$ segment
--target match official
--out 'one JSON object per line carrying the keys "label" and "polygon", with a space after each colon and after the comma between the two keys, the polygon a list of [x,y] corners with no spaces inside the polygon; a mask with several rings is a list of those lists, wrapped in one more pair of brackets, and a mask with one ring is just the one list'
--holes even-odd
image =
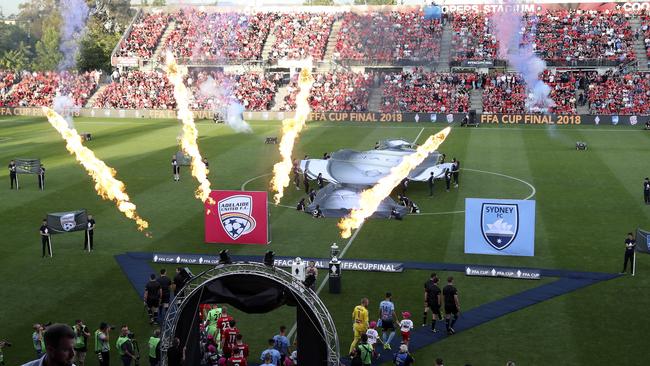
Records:
{"label": "match official", "polygon": [[632,233],[630,232],[625,240],[624,266],[621,274],[624,274],[626,272],[628,260],[630,263],[630,273],[634,273],[634,257],[635,253],[636,241]]}
{"label": "match official", "polygon": [[155,274],[151,274],[149,282],[145,285],[144,299],[145,305],[147,309],[150,320],[150,324],[157,322],[158,314],[158,309],[160,305],[162,296],[162,289],[160,283],[156,279]]}
{"label": "match official", "polygon": [[40,228],[40,232],[42,244],[42,258],[46,258],[46,250],[50,257],[52,255],[51,250],[49,243],[50,234],[46,219],[44,219]]}
{"label": "match official", "polygon": [[440,288],[438,287],[439,279],[435,273],[433,273],[428,281],[424,283],[424,288],[425,306],[423,316],[423,326],[426,326],[427,320],[427,312],[430,308],[432,315],[431,331],[437,332],[436,323],[438,320],[442,320],[441,311],[442,301],[442,297]]}
{"label": "match official", "polygon": [[[449,276],[447,281],[447,285],[443,289],[442,293],[443,293],[445,312],[445,317],[447,332],[448,335],[452,335],[456,332],[453,328],[455,324],[458,319],[460,311],[460,306],[458,296],[458,292],[453,282],[453,277]],[[453,320],[451,318],[453,314]]]}
{"label": "match official", "polygon": [[88,219],[85,238],[84,245],[84,250],[93,250],[93,246],[94,240],[93,241],[95,225],[96,223],[92,215],[88,215]]}
{"label": "match official", "polygon": [[10,179],[10,189],[14,189],[14,184],[16,185],[16,189],[20,189],[18,188],[17,177],[17,170],[16,165],[14,160],[11,160],[8,166]]}
{"label": "match official", "polygon": [[650,204],[650,178],[646,177],[643,183],[644,203],[647,204],[645,205]]}

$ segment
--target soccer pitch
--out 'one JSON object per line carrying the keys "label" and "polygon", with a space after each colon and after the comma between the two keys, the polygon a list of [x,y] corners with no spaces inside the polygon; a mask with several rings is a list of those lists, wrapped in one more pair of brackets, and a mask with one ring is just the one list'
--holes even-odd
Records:
{"label": "soccer pitch", "polygon": [[[650,134],[631,127],[587,126],[519,126],[467,128],[455,127],[439,151],[462,161],[461,187],[445,193],[444,182],[436,184],[434,198],[429,198],[426,183],[411,183],[408,196],[419,205],[424,215],[408,215],[403,221],[369,220],[350,241],[339,238],[335,219],[316,220],[291,208],[271,206],[272,243],[267,247],[203,244],[203,204],[193,196],[197,184],[186,167],[181,170],[181,182],[172,181],[170,158],[176,151],[180,126],[176,120],[75,119],[77,131],[93,133],[93,140],[86,144],[101,159],[116,169],[140,215],[149,221],[152,238],[147,238],[109,202],[97,197],[91,179],[65,149],[64,142],[44,118],[8,117],[0,119],[0,160],[6,165],[12,158],[40,158],[47,169],[45,192],[39,192],[35,176],[20,176],[21,191],[9,191],[8,170],[2,170],[0,267],[4,284],[0,288],[0,339],[6,338],[15,345],[5,350],[6,365],[18,365],[34,358],[30,336],[33,322],[71,322],[81,317],[93,331],[102,320],[114,325],[128,324],[134,331],[143,351],[151,331],[139,297],[113,257],[129,251],[147,251],[214,254],[227,247],[232,254],[262,254],[271,248],[279,256],[327,257],[332,241],[348,248],[345,258],[503,265],[615,273],[622,269],[624,235],[638,227],[649,229],[650,207],[643,204],[641,180],[649,174]],[[644,310],[650,307],[650,257],[638,254],[636,277],[626,276],[599,283],[504,316],[415,352],[416,365],[430,364],[439,356],[449,365],[502,365],[509,359],[523,365],[559,364],[566,365],[648,364],[643,338],[650,322]],[[252,122],[253,134],[235,134],[228,127],[201,120],[199,127],[201,153],[209,160],[212,189],[234,189],[267,190],[273,163],[278,161],[277,145],[263,144],[266,136],[280,136],[280,122]],[[524,199],[532,195],[537,202],[535,257],[501,257],[463,254],[465,197]],[[420,326],[423,303],[422,286],[430,272],[409,269],[400,274],[343,272],[343,294],[320,293],[336,322],[343,355],[351,342],[351,311],[363,296],[369,297],[371,318],[376,318],[378,304],[387,290],[392,292],[398,312],[411,311],[415,325]],[[295,158],[315,157],[344,148],[370,150],[378,139],[395,138],[421,142],[442,128],[443,124],[333,123],[308,123],[294,150]],[[38,229],[45,213],[85,208],[97,219],[94,253],[83,252],[83,233],[53,236],[54,258],[42,259]],[[523,281],[467,277],[457,272],[438,272],[439,277],[455,276],[463,311],[550,281]],[[247,315],[234,311],[236,321],[252,351],[249,361],[257,359],[266,342],[282,323],[290,327],[294,321],[293,309],[285,307],[267,315]],[[293,208],[304,192],[289,186],[282,203]],[[575,141],[587,141],[590,150],[578,152],[574,149]],[[96,366],[96,358],[89,354],[87,364]],[[120,362],[114,349],[113,364]],[[173,265],[165,266],[173,276]]]}

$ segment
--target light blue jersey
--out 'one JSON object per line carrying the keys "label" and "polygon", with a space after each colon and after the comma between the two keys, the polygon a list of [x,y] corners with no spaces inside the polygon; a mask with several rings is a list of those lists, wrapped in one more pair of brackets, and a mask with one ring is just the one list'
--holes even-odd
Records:
{"label": "light blue jersey", "polygon": [[393,320],[393,316],[394,310],[395,309],[394,305],[391,301],[387,300],[385,300],[381,302],[379,307],[381,316],[381,320]]}

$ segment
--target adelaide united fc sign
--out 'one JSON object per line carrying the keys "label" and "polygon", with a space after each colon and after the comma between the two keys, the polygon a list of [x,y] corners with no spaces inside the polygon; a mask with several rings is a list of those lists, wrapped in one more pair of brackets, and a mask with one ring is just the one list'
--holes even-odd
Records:
{"label": "adelaide united fc sign", "polygon": [[206,203],[205,224],[205,241],[209,243],[255,244],[269,244],[267,192],[245,191],[223,191],[219,190],[211,192],[210,196],[216,204]]}

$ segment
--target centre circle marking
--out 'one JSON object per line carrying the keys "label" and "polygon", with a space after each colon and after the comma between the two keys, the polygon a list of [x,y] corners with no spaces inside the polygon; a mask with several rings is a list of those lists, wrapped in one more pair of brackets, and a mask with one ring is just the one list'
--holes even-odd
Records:
{"label": "centre circle marking", "polygon": [[[513,180],[517,181],[529,187],[532,192],[526,197],[522,200],[528,200],[536,195],[536,188],[530,183],[522,179],[500,173],[481,170],[468,168],[461,168],[461,170],[476,172],[481,173],[494,175]],[[428,212],[417,214],[412,214],[411,216],[435,215],[454,214],[464,213],[464,210],[459,210],[457,211],[431,212],[429,214]],[[267,173],[252,178],[244,182],[241,186],[241,190],[245,191],[246,186],[251,182],[264,177],[272,175],[272,173]],[[280,204],[276,205],[278,206],[292,209],[296,208],[291,206]],[[269,203],[275,205],[275,204],[269,201]]]}

